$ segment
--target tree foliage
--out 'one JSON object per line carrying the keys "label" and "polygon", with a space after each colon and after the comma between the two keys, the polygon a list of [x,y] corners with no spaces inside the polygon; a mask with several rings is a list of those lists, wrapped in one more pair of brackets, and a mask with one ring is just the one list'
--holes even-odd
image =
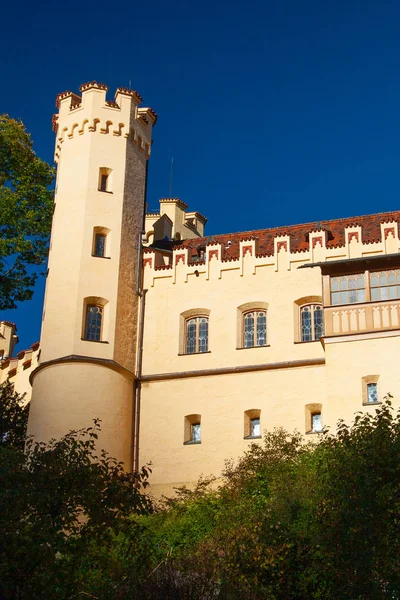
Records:
{"label": "tree foliage", "polygon": [[7,381],[0,385],[0,447],[8,447],[18,449],[23,449],[25,442],[26,431],[29,411],[29,404],[24,401],[24,397],[15,392],[13,384]]}
{"label": "tree foliage", "polygon": [[[99,422],[95,421],[93,427],[78,431],[73,431],[58,441],[53,440],[46,444],[28,440],[25,453],[11,448],[0,448],[0,531],[0,591],[7,600],[72,598],[84,591],[91,580],[91,564],[86,561],[90,548],[101,549],[101,554],[107,554],[110,543],[124,528],[132,515],[143,515],[151,511],[151,501],[139,489],[147,485],[148,471],[145,467],[138,473],[125,473],[123,466],[104,452],[96,453],[96,445],[99,429]],[[95,570],[97,578],[100,569]]]}
{"label": "tree foliage", "polygon": [[14,120],[7,115],[0,115],[0,309],[16,308],[16,302],[31,299],[33,292],[33,288],[37,275],[37,267],[46,261],[53,208],[53,192],[49,189],[54,177],[54,170],[48,164],[37,157],[34,152],[31,138],[21,121]]}
{"label": "tree foliage", "polygon": [[7,509],[0,512],[0,581],[5,598],[12,600],[26,598],[122,600],[342,600],[400,599],[400,414],[393,411],[390,398],[374,413],[359,413],[350,427],[341,421],[335,434],[326,433],[314,444],[304,444],[302,436],[280,429],[265,433],[262,444],[252,444],[238,461],[227,463],[221,481],[201,479],[193,490],[181,488],[174,497],[152,504],[137,488],[147,480],[146,470],[137,475],[126,475],[118,464],[103,453],[96,457],[95,447],[98,425],[81,432],[72,432],[62,440],[47,445],[30,443],[26,459],[15,449],[0,448],[0,500]]}

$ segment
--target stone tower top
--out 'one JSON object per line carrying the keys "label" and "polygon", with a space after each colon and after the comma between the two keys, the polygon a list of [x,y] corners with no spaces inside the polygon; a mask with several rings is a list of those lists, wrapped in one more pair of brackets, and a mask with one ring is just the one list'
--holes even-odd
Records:
{"label": "stone tower top", "polygon": [[151,108],[139,107],[143,99],[137,91],[122,87],[117,89],[113,101],[106,99],[108,87],[104,84],[93,81],[80,85],[81,95],[68,91],[58,94],[56,104],[59,112],[53,116],[53,128],[56,134],[55,161],[58,162],[62,145],[67,140],[79,135],[83,135],[87,132],[94,132],[98,130],[103,134],[107,134],[124,138],[130,138],[133,144],[138,144],[138,148],[145,153],[146,158],[150,157],[151,130],[157,119],[157,115]]}

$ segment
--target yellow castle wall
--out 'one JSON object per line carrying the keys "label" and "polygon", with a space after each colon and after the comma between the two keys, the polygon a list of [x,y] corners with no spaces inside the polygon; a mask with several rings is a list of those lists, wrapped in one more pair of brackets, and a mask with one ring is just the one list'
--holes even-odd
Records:
{"label": "yellow castle wall", "polygon": [[[320,404],[323,424],[334,429],[339,418],[351,423],[357,411],[374,411],[376,406],[363,406],[363,378],[378,374],[378,391],[380,401],[386,392],[392,392],[398,407],[400,395],[400,378],[396,364],[399,346],[400,330],[322,341],[299,343],[299,304],[323,299],[323,286],[320,268],[299,268],[320,261],[338,260],[398,252],[400,240],[382,235],[382,242],[366,245],[350,242],[343,248],[327,248],[316,245],[306,252],[292,254],[286,245],[268,257],[256,256],[256,241],[241,243],[240,257],[234,261],[223,262],[224,248],[219,244],[208,245],[205,263],[190,264],[186,248],[174,249],[170,268],[155,268],[155,257],[148,251],[145,255],[146,318],[145,323],[140,444],[140,463],[153,463],[152,489],[155,494],[171,493],[174,485],[191,485],[202,475],[219,475],[226,459],[238,457],[252,441],[244,439],[244,411],[252,409],[261,410],[261,430],[282,426],[290,431],[308,432],[306,405]],[[241,349],[242,316],[238,308],[247,304],[251,307],[267,308],[267,347]],[[184,320],[181,315],[190,312],[209,315],[209,353],[184,355]],[[184,444],[184,416],[193,414],[201,415],[201,444]],[[245,369],[249,372],[215,373],[213,369]],[[319,434],[308,434],[304,439],[315,440]],[[252,252],[243,249],[252,245]]]}

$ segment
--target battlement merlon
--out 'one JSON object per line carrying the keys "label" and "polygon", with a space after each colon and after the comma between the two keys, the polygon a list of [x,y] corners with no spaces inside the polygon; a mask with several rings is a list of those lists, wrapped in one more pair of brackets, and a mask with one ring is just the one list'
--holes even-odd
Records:
{"label": "battlement merlon", "polygon": [[152,128],[157,120],[157,115],[151,108],[139,107],[142,98],[138,92],[124,87],[117,88],[113,102],[106,98],[108,87],[102,83],[90,82],[80,86],[81,95],[68,91],[62,93],[57,96],[56,105],[59,111],[53,118],[53,129],[56,134],[56,145],[55,158],[57,162],[62,143],[66,140],[82,134],[96,132],[104,133],[131,139],[133,143],[139,143],[148,158],[150,154]]}

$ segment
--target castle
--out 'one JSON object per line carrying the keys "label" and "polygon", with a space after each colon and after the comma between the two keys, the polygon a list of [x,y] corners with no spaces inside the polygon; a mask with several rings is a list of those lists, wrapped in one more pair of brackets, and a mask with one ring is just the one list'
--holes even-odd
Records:
{"label": "castle", "polygon": [[259,441],[263,430],[281,426],[304,433],[306,439],[316,439],[325,426],[334,427],[340,417],[351,423],[356,412],[373,411],[387,392],[399,396],[400,370],[396,367],[400,336],[400,274],[399,233],[400,211],[240,233],[204,237],[205,218],[200,212],[187,212],[187,205],[175,197],[160,200],[160,212],[145,214],[147,167],[156,115],[152,109],[140,107],[141,95],[129,89],[118,88],[114,101],[106,100],[107,86],[94,82],[80,86],[81,96],[67,91],[57,97],[58,114],[53,121],[56,138],[55,158],[58,168],[41,340],[30,349],[11,358],[16,326],[3,321],[0,327],[1,380],[14,380],[16,389],[30,393],[28,375],[33,388],[28,431],[42,441],[88,425],[96,416],[103,421],[99,444],[131,469],[152,462],[151,486],[155,493],[171,492],[173,486],[194,483],[200,475],[219,474],[226,459],[238,457],[251,443]]}

